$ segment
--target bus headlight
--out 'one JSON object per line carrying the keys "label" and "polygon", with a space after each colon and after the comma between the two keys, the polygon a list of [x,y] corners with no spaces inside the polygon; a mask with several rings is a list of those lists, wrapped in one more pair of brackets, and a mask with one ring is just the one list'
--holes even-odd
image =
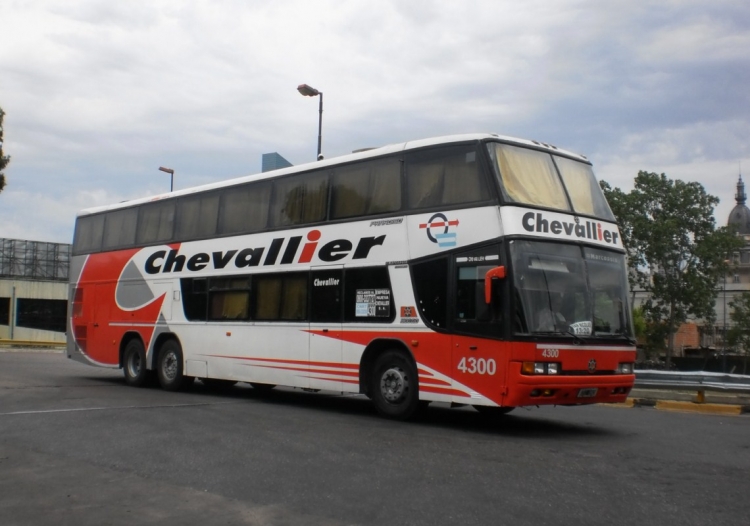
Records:
{"label": "bus headlight", "polygon": [[619,363],[617,369],[617,374],[633,374],[633,363]]}
{"label": "bus headlight", "polygon": [[522,362],[521,373],[525,375],[556,375],[560,374],[560,364],[553,362]]}

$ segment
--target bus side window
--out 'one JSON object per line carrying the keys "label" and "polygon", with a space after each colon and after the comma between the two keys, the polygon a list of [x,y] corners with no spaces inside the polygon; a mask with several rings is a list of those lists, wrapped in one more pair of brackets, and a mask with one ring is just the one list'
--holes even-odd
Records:
{"label": "bus side window", "polygon": [[332,189],[331,219],[338,219],[359,216],[374,215],[398,210],[401,206],[401,185],[400,181],[401,165],[400,159],[393,159],[359,163],[338,168],[333,172]]}
{"label": "bus side window", "polygon": [[342,319],[342,303],[343,279],[342,270],[337,269],[333,270],[317,271],[311,273],[311,301],[310,322],[332,322],[341,323]]}
{"label": "bus side window", "polygon": [[280,179],[273,184],[273,201],[272,199],[270,226],[275,227],[314,223],[326,220],[328,196],[328,176],[326,172],[317,172],[301,176]]}
{"label": "bus side window", "polygon": [[138,212],[138,208],[128,208],[126,209],[112,211],[107,213],[104,227],[103,244],[103,249],[114,249],[131,246],[135,243]]}
{"label": "bus side window", "polygon": [[173,233],[175,214],[175,205],[174,201],[165,201],[151,204],[140,207],[137,234],[137,244],[150,244],[158,242],[165,242],[173,239]]}
{"label": "bus side window", "polygon": [[469,145],[416,152],[408,155],[406,161],[406,176],[408,196],[408,205],[410,209],[417,209],[484,201],[489,194],[484,173],[480,166],[475,145]]}
{"label": "bus side window", "polygon": [[209,283],[209,320],[247,320],[249,316],[250,280],[248,277],[228,277],[226,278],[212,278]]}
{"label": "bus side window", "polygon": [[419,310],[425,322],[436,327],[445,328],[447,317],[446,311],[447,307],[448,279],[448,261],[446,257],[436,259],[419,263],[412,265],[412,277]]}
{"label": "bus side window", "polygon": [[177,207],[177,222],[175,230],[175,234],[176,240],[180,241],[212,237],[216,234],[219,206],[219,193],[213,193],[207,195],[189,196],[179,199]]}
{"label": "bus side window", "polygon": [[256,276],[253,281],[253,305],[254,319],[265,321],[303,321],[307,319],[307,295],[308,273],[291,273],[289,274],[279,274]]}
{"label": "bus side window", "polygon": [[180,280],[183,309],[186,319],[190,321],[207,321],[207,280],[204,278],[183,278]]}
{"label": "bus side window", "polygon": [[75,231],[75,237],[73,245],[73,251],[74,255],[96,252],[101,250],[105,218],[105,214],[100,214],[96,215],[79,217],[76,222]]}
{"label": "bus side window", "polygon": [[346,322],[391,322],[395,317],[395,309],[393,305],[393,298],[387,266],[352,269],[347,269],[344,276],[345,284],[345,301],[344,318]]}
{"label": "bus side window", "polygon": [[223,234],[248,233],[261,231],[266,227],[271,193],[271,183],[257,183],[227,189],[222,192],[219,222],[219,231]]}
{"label": "bus side window", "polygon": [[480,322],[491,322],[496,324],[502,322],[501,288],[502,280],[492,279],[492,290],[491,301],[488,305],[485,296],[485,275],[497,265],[483,265],[463,266],[457,268],[456,299],[455,317],[459,323],[465,323],[469,321]]}

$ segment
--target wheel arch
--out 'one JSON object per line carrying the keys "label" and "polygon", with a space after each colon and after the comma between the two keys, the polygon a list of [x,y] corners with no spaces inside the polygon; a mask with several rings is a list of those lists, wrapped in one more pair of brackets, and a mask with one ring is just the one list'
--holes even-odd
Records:
{"label": "wheel arch", "polygon": [[397,350],[403,353],[412,364],[417,372],[417,386],[418,384],[418,366],[413,354],[410,350],[406,343],[399,339],[387,338],[383,338],[374,340],[368,344],[361,358],[359,370],[359,392],[369,396],[369,379],[376,361],[381,354],[389,350]]}

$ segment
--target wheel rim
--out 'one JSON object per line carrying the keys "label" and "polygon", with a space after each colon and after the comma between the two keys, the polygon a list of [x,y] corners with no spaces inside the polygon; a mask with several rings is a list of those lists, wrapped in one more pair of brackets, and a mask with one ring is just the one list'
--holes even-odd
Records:
{"label": "wheel rim", "polygon": [[163,372],[164,376],[168,381],[172,381],[176,379],[178,372],[178,363],[176,354],[172,352],[168,352],[165,356],[163,362]]}
{"label": "wheel rim", "polygon": [[128,371],[129,376],[135,378],[140,375],[142,365],[141,360],[141,356],[136,351],[130,355],[127,365]]}
{"label": "wheel rim", "polygon": [[380,386],[380,390],[383,397],[388,403],[396,403],[404,399],[409,387],[409,382],[406,373],[401,368],[393,367],[386,370],[381,377]]}

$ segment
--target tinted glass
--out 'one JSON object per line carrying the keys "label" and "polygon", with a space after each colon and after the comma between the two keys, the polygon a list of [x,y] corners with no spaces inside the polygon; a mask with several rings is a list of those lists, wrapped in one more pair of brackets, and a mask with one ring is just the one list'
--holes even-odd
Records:
{"label": "tinted glass", "polygon": [[384,213],[398,210],[401,206],[401,185],[400,180],[401,162],[397,159],[365,162],[336,169],[333,174],[332,193],[332,206],[331,217],[335,219]]}
{"label": "tinted glass", "polygon": [[225,189],[222,194],[222,204],[220,222],[220,230],[223,234],[256,232],[265,228],[267,222],[271,191],[271,183],[255,184]]}
{"label": "tinted glass", "polygon": [[215,235],[217,230],[217,225],[219,205],[219,194],[210,194],[194,197],[193,196],[180,199],[177,206],[178,212],[178,220],[175,232],[176,240],[185,240],[205,238]]}
{"label": "tinted glass", "polygon": [[554,164],[551,155],[545,152],[509,145],[494,143],[489,145],[491,156],[495,159],[496,165],[501,181],[501,186],[505,199],[509,201],[547,207],[562,210],[570,210],[565,191]]}
{"label": "tinted glass", "polygon": [[113,249],[135,245],[138,208],[129,208],[131,209],[118,210],[106,213],[103,240],[103,249]]}
{"label": "tinted glass", "polygon": [[342,318],[343,279],[342,270],[336,270],[316,271],[311,274],[311,322],[341,322]]}
{"label": "tinted glass", "polygon": [[393,304],[388,271],[386,267],[373,267],[367,268],[345,270],[345,303],[344,308],[346,322],[391,322],[395,316],[395,308]]}
{"label": "tinted glass", "polygon": [[318,173],[309,175],[287,178],[274,182],[272,211],[271,212],[272,222],[271,226],[277,227],[312,223],[325,220],[327,211],[328,193],[328,176],[324,173]]}
{"label": "tinted glass", "polygon": [[468,203],[491,199],[478,160],[477,152],[475,146],[464,146],[428,150],[407,154],[405,168],[409,208],[417,209]]}
{"label": "tinted glass", "polygon": [[74,253],[79,254],[95,252],[101,250],[105,218],[104,213],[99,215],[79,217],[76,222],[74,245]]}
{"label": "tinted glass", "polygon": [[165,201],[167,202],[151,204],[140,207],[137,237],[138,244],[146,244],[171,240],[173,236],[175,205],[174,201]]}

